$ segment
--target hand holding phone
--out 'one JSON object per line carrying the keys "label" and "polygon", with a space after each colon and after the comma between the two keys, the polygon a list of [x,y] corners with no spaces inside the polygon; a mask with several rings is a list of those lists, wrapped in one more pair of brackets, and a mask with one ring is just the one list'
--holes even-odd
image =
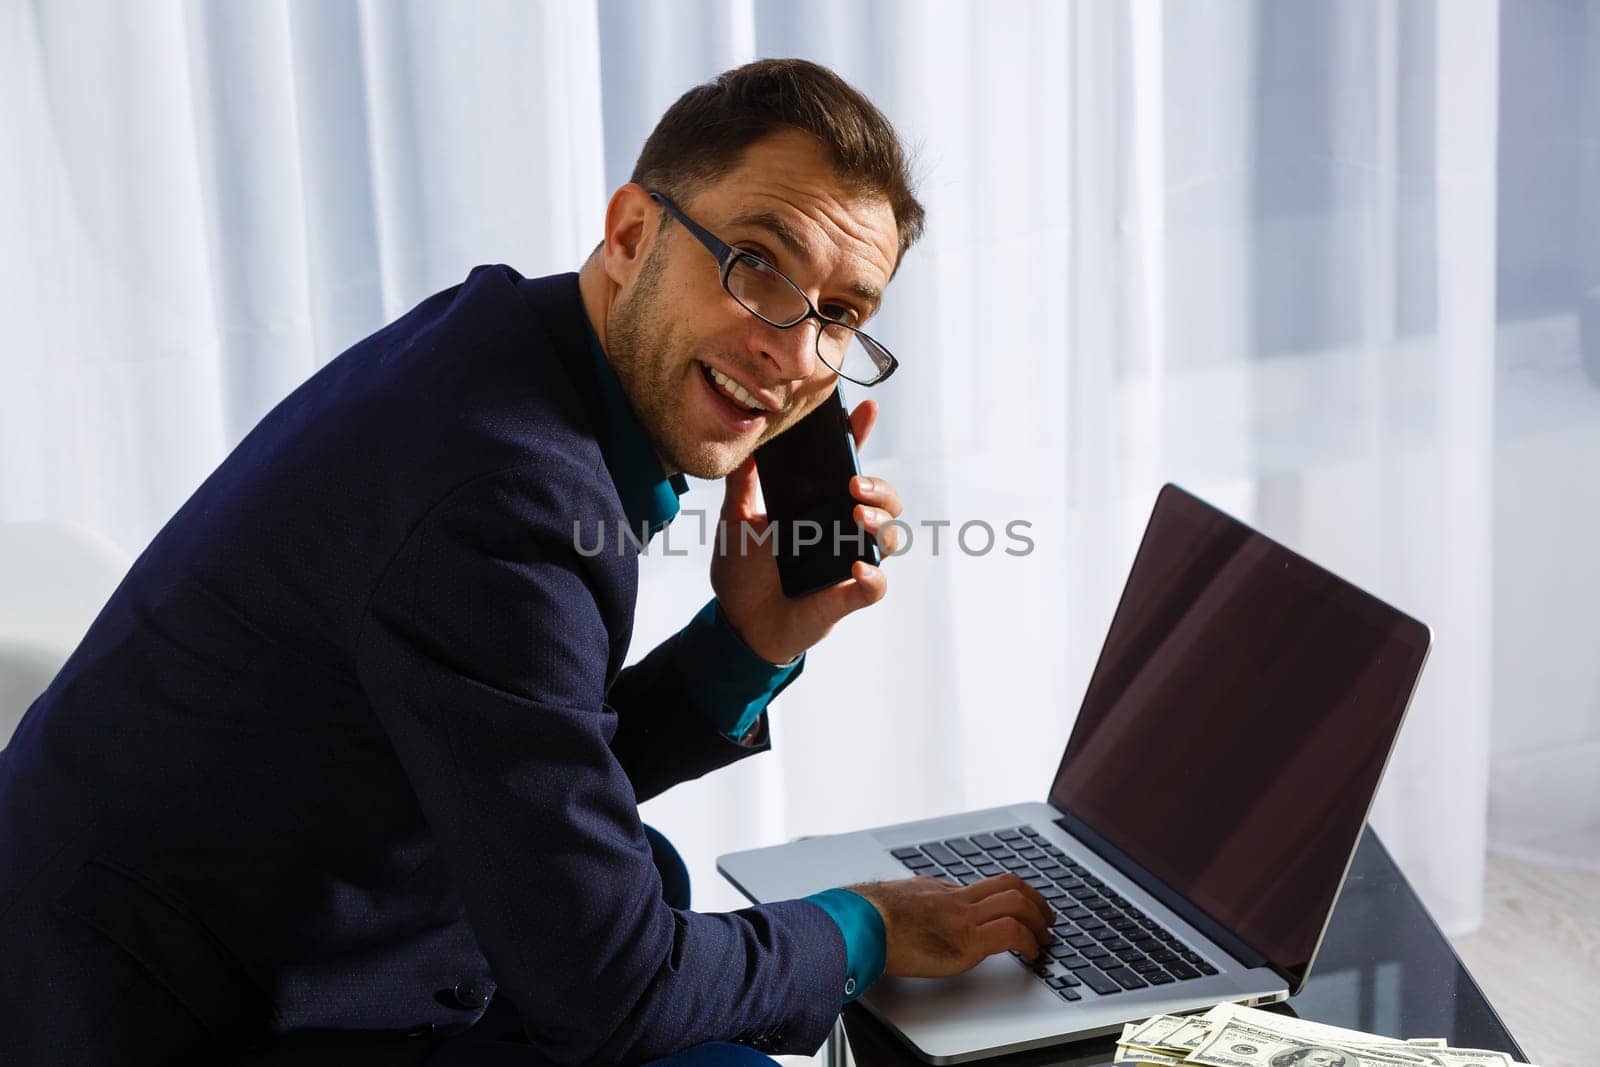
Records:
{"label": "hand holding phone", "polygon": [[836,388],[822,404],[796,424],[755,451],[756,464],[772,532],[781,585],[785,595],[795,599],[850,578],[853,564],[858,560],[876,565],[879,561],[875,538],[857,525],[852,515],[857,502],[850,490],[851,479],[859,473],[859,463],[847,413],[840,390]]}

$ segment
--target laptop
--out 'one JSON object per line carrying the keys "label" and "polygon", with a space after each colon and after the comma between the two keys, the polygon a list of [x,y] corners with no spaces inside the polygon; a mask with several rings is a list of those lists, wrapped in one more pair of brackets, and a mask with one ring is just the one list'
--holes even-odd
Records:
{"label": "laptop", "polygon": [[860,1002],[928,1063],[957,1063],[1115,1032],[1129,1020],[1205,1009],[1222,1002],[1264,1004],[1298,993],[1310,971],[1431,643],[1429,628],[1172,484],[1159,494],[1047,799],[723,855],[717,869],[753,902],[791,899],[832,887],[921,875],[965,883],[1013,870],[1049,899],[1057,915],[1051,944],[1034,964],[1013,953],[994,955],[963,975],[941,979],[882,978]]}

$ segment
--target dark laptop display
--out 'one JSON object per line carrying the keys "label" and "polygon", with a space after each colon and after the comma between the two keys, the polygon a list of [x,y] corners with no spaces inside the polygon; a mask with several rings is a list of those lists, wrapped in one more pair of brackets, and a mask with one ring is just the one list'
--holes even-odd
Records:
{"label": "dark laptop display", "polygon": [[1295,990],[1302,984],[1358,837],[1430,642],[1427,627],[1173,486],[1166,486],[1152,515],[1050,794],[1067,827],[1110,855],[1162,900],[1185,897],[1233,939],[1285,976]]}

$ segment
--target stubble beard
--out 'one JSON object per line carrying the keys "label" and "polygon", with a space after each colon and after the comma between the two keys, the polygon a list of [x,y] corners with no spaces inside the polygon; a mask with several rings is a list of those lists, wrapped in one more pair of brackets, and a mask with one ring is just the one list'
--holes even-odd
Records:
{"label": "stubble beard", "polygon": [[627,298],[615,306],[608,330],[607,355],[640,424],[657,455],[669,469],[702,479],[722,479],[747,460],[750,452],[741,448],[738,455],[730,455],[731,445],[694,439],[681,411],[683,382],[674,378],[700,373],[694,362],[671,359],[673,347],[670,318],[661,312],[659,295],[665,264],[663,249],[658,245],[647,257]]}

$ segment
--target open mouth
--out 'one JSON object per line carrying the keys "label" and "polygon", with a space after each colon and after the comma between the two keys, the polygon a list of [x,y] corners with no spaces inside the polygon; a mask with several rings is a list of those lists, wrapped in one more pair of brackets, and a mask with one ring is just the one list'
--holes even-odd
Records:
{"label": "open mouth", "polygon": [[752,418],[769,414],[768,410],[757,400],[750,395],[744,388],[727,376],[703,363],[699,363],[703,377],[716,395],[743,418]]}

